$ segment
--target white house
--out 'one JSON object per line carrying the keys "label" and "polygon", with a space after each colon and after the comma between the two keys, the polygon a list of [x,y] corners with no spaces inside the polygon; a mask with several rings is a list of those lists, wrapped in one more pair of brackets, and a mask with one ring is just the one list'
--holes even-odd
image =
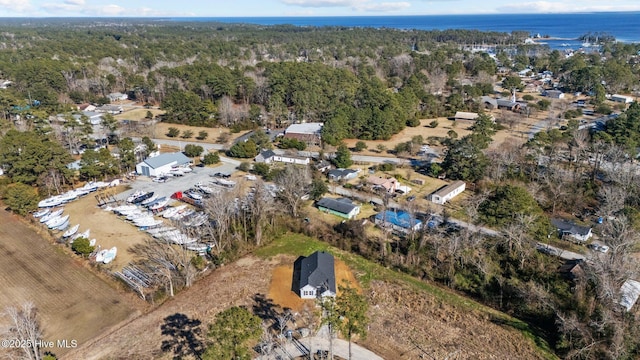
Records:
{"label": "white house", "polygon": [[336,297],[336,283],[335,276],[334,259],[332,255],[323,251],[317,251],[310,255],[297,260],[294,264],[294,269],[295,273],[299,274],[299,284],[298,288],[300,297],[304,299],[314,299],[318,297]]}
{"label": "white house", "polygon": [[430,200],[435,203],[442,205],[464,191],[466,187],[466,182],[458,180],[438,190],[430,195]]}
{"label": "white house", "polygon": [[273,162],[279,162],[296,164],[303,165],[307,165],[310,163],[310,159],[307,157],[302,157],[291,155],[279,155],[270,150],[263,151],[254,158],[255,161],[259,163],[265,163],[269,164]]}
{"label": "white house", "polygon": [[561,237],[568,237],[578,242],[586,242],[593,235],[590,227],[582,226],[575,224],[571,222],[560,219],[551,219],[552,225],[556,227]]}
{"label": "white house", "polygon": [[145,159],[144,161],[136,165],[136,172],[141,175],[152,177],[159,176],[169,173],[173,166],[183,166],[191,163],[191,160],[181,152],[176,152],[174,153],[167,153]]}
{"label": "white house", "polygon": [[558,99],[562,99],[566,96],[565,95],[562,91],[558,90],[548,90],[544,92],[544,96],[551,98]]}
{"label": "white house", "polygon": [[633,97],[629,96],[622,95],[618,94],[613,94],[615,95],[611,95],[610,99],[611,101],[623,103],[628,104],[633,102],[634,101]]}
{"label": "white house", "polygon": [[118,92],[114,92],[116,93],[111,93],[107,95],[107,97],[110,101],[114,102],[115,101],[123,101],[128,99],[128,96],[129,95]]}

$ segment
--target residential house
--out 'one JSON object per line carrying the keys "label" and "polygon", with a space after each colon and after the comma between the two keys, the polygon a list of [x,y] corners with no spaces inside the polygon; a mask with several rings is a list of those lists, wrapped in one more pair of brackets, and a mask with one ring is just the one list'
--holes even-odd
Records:
{"label": "residential house", "polygon": [[498,103],[496,99],[489,96],[482,96],[481,99],[482,104],[485,108],[490,110],[497,109],[498,107]]}
{"label": "residential house", "polygon": [[136,172],[141,175],[152,177],[161,176],[169,173],[173,166],[184,166],[191,163],[191,159],[186,156],[181,152],[176,152],[174,153],[166,153],[145,159],[144,161],[136,165]]}
{"label": "residential house", "polygon": [[326,172],[331,169],[331,164],[329,161],[325,160],[321,160],[314,165],[315,169],[322,173]]}
{"label": "residential house", "polygon": [[398,180],[392,177],[385,178],[378,176],[371,175],[367,178],[367,182],[372,185],[373,190],[384,189],[388,193],[392,194],[396,191],[399,184]]}
{"label": "residential house", "polygon": [[122,106],[114,105],[103,105],[98,107],[94,110],[97,112],[108,113],[114,115],[115,115],[119,114],[123,112],[123,108]]}
{"label": "residential house", "polygon": [[354,205],[350,199],[346,198],[341,198],[337,199],[325,197],[319,200],[316,204],[319,210],[347,219],[351,219],[358,215],[360,211],[360,206]]}
{"label": "residential house", "polygon": [[375,215],[374,220],[375,224],[384,229],[393,231],[399,233],[408,234],[412,232],[419,231],[422,227],[422,221],[409,214],[410,213],[400,210],[396,211],[390,210],[386,210]]}
{"label": "residential house", "polygon": [[582,266],[585,260],[579,259],[574,260],[570,260],[566,261],[563,265],[561,265],[558,271],[561,275],[569,280],[574,281],[585,278],[586,274]]}
{"label": "residential house", "polygon": [[78,110],[83,111],[93,112],[96,110],[96,106],[88,103],[84,103],[77,106]]}
{"label": "residential house", "polygon": [[454,120],[457,121],[461,120],[464,121],[474,121],[479,117],[479,113],[457,111],[454,116]]}
{"label": "residential house", "polygon": [[340,168],[339,169],[335,169],[328,171],[327,175],[329,179],[330,180],[335,181],[348,180],[356,178],[360,170],[356,170]]}
{"label": "residential house", "polygon": [[496,101],[498,110],[499,109],[504,109],[512,111],[518,111],[520,107],[520,103],[516,102],[511,99],[497,99]]}
{"label": "residential house", "polygon": [[562,91],[558,90],[545,90],[543,94],[544,96],[555,99],[562,99],[566,96],[565,95]]}
{"label": "residential house", "polygon": [[310,159],[307,157],[302,157],[291,155],[277,155],[274,151],[270,150],[263,151],[254,158],[254,161],[261,163],[265,163],[269,164],[274,162],[293,163],[291,164],[307,165],[310,163]]}
{"label": "residential house", "polygon": [[294,285],[297,276],[299,293],[300,297],[304,299],[314,299],[320,297],[336,297],[336,291],[335,266],[333,256],[327,252],[321,251],[317,251],[307,257],[300,257],[294,264]]}
{"label": "residential house", "polygon": [[615,95],[611,95],[610,100],[616,102],[618,102],[626,104],[632,103],[634,101],[633,97],[629,96],[622,95],[618,94],[613,94]]}
{"label": "residential house", "polygon": [[429,196],[429,200],[437,204],[444,205],[448,201],[452,199],[464,191],[466,187],[466,182],[458,180],[452,183],[441,188]]}
{"label": "residential house", "polygon": [[284,135],[285,138],[290,138],[305,142],[309,146],[315,146],[321,144],[321,132],[323,123],[303,123],[301,124],[295,124],[291,125],[285,130]]}
{"label": "residential house", "polygon": [[255,163],[256,162],[261,163],[266,163],[268,164],[274,161],[275,160],[273,160],[276,155],[272,150],[265,150],[261,152],[254,158]]}
{"label": "residential house", "polygon": [[586,242],[592,236],[591,227],[582,226],[575,224],[575,223],[556,218],[551,220],[552,225],[558,229],[559,235],[563,238],[568,237],[578,242]]}
{"label": "residential house", "polygon": [[631,279],[627,279],[623,284],[620,290],[621,297],[619,303],[622,306],[628,311],[632,309],[635,304],[640,296],[640,282]]}
{"label": "residential house", "polygon": [[118,92],[114,92],[116,93],[111,93],[107,95],[107,98],[112,102],[119,101],[123,101],[128,99],[128,96],[129,95]]}

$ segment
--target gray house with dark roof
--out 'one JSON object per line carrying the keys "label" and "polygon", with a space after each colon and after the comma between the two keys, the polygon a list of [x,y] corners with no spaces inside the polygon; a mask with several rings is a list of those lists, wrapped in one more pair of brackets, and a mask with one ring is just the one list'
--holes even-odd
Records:
{"label": "gray house with dark roof", "polygon": [[359,170],[356,170],[340,168],[338,169],[334,169],[329,171],[327,175],[329,179],[334,181],[347,180],[354,179],[357,177]]}
{"label": "gray house with dark roof", "polygon": [[351,219],[357,215],[360,211],[360,206],[354,205],[350,199],[344,198],[337,199],[325,197],[319,200],[316,204],[319,210],[341,217],[348,219]]}
{"label": "gray house with dark roof", "polygon": [[299,284],[298,288],[300,297],[304,299],[314,299],[318,297],[336,296],[336,284],[334,263],[334,259],[332,255],[323,251],[317,251],[310,255],[299,260]]}

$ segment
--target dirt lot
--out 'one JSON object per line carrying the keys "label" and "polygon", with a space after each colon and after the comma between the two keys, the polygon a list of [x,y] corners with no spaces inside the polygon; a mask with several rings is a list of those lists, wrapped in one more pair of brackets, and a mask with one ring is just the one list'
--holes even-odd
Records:
{"label": "dirt lot", "polygon": [[[77,340],[80,347],[92,338],[102,333],[136,313],[141,303],[128,293],[122,293],[87,269],[84,262],[66,253],[58,246],[47,240],[37,232],[40,224],[34,226],[27,224],[21,219],[3,210],[0,210],[0,250],[0,276],[3,286],[0,296],[0,309],[10,306],[21,306],[22,302],[31,301],[36,305],[40,320],[44,328],[45,340]],[[60,356],[69,350],[56,347],[48,350]],[[0,350],[0,358],[4,358]]]}
{"label": "dirt lot", "polygon": [[[111,263],[107,265],[99,265],[110,270],[120,269],[131,261],[134,257],[126,250],[135,244],[143,242],[148,237],[147,233],[140,231],[134,226],[117,217],[114,213],[103,210],[97,206],[97,201],[93,195],[89,195],[85,197],[70,203],[65,206],[65,214],[70,214],[70,225],[80,224],[79,233],[90,228],[90,239],[96,238],[98,245],[105,249],[109,249],[115,246],[118,250],[116,259]],[[118,189],[124,191],[124,186]]]}
{"label": "dirt lot", "polygon": [[[537,359],[541,358],[530,341],[508,325],[493,320],[489,315],[442,302],[429,293],[418,292],[400,284],[375,281],[365,291],[369,299],[371,323],[366,341],[357,341],[387,359],[417,359],[426,357],[416,346],[435,358],[452,357],[458,359]],[[282,264],[294,259],[290,256],[276,256],[271,261],[249,256],[215,271],[196,283],[193,287],[179,294],[156,309],[92,340],[67,355],[67,359],[112,359],[171,358],[171,354],[161,353],[162,342],[172,339],[162,335],[161,326],[167,323],[167,317],[178,314],[184,314],[186,319],[199,321],[202,329],[213,321],[216,313],[233,305],[245,305],[251,308],[256,304],[255,299],[268,292],[272,276],[256,276],[256,274],[273,274],[287,279],[290,290],[290,279],[283,269]]]}
{"label": "dirt lot", "polygon": [[[304,300],[299,297],[298,294],[292,291],[293,263],[296,259],[292,257],[283,257],[281,260],[283,264],[278,266],[273,270],[268,294],[269,298],[273,300],[274,303],[279,305],[283,308],[289,308],[296,312],[302,312],[305,305],[314,304],[315,300]],[[353,274],[347,265],[343,262],[336,259],[335,264],[336,286],[341,286],[345,280],[351,287],[360,287]],[[338,295],[341,293],[338,289]]]}

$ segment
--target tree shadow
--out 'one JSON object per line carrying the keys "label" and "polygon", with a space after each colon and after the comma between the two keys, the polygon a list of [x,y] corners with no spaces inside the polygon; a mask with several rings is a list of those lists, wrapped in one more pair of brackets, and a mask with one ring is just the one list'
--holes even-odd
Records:
{"label": "tree shadow", "polygon": [[304,256],[300,256],[295,260],[294,265],[293,272],[291,289],[294,293],[299,294],[300,292],[300,282],[301,264],[302,260],[306,258]]}
{"label": "tree shadow", "polygon": [[166,353],[173,352],[173,359],[180,359],[191,355],[197,359],[201,359],[201,355],[204,350],[204,344],[202,338],[201,320],[191,319],[184,314],[177,313],[164,318],[164,323],[161,327],[161,334],[169,338],[162,341],[161,348],[162,352]]}
{"label": "tree shadow", "polygon": [[264,321],[270,320],[276,322],[279,314],[278,305],[274,303],[272,299],[268,299],[264,294],[257,293],[252,297],[255,303],[253,306],[253,313]]}

